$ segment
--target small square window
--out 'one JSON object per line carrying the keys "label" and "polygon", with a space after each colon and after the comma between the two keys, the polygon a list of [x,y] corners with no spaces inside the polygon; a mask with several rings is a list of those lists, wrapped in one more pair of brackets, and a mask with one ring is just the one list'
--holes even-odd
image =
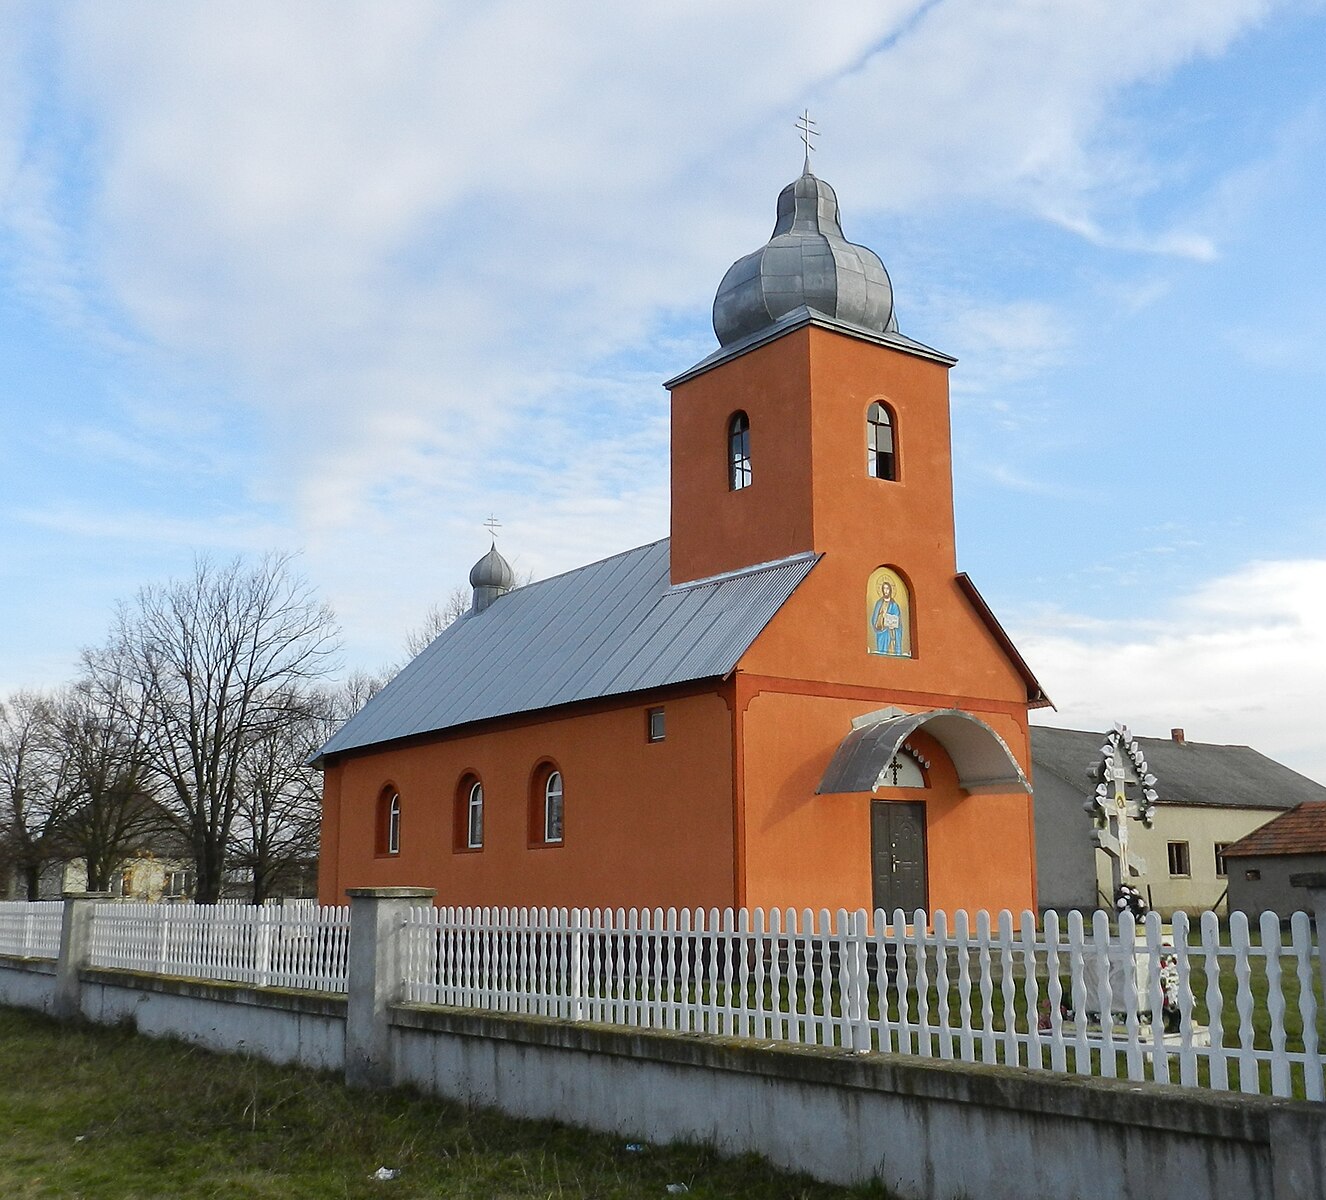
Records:
{"label": "small square window", "polygon": [[1231,843],[1217,842],[1214,846],[1215,874],[1219,878],[1226,878],[1228,873],[1225,858],[1225,852]]}
{"label": "small square window", "polygon": [[1259,869],[1250,869],[1245,871],[1245,880],[1250,881],[1259,881],[1261,878],[1261,873]]}
{"label": "small square window", "polygon": [[1167,852],[1169,875],[1176,877],[1189,877],[1191,873],[1190,868],[1189,843],[1185,841],[1172,841],[1167,844]]}
{"label": "small square window", "polygon": [[663,707],[655,707],[647,710],[647,741],[652,742],[661,742],[666,738],[665,711]]}

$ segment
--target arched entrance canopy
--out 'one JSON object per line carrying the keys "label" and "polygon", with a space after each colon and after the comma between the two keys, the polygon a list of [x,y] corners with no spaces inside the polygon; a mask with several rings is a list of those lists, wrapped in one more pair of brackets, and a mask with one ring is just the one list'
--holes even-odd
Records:
{"label": "arched entrance canopy", "polygon": [[867,793],[884,784],[884,775],[895,755],[909,735],[921,728],[944,747],[957,772],[959,785],[969,794],[1031,793],[1031,788],[1022,769],[1002,738],[984,721],[960,710],[948,709],[911,713],[892,708],[855,719],[852,730],[840,743],[818,787],[817,794]]}

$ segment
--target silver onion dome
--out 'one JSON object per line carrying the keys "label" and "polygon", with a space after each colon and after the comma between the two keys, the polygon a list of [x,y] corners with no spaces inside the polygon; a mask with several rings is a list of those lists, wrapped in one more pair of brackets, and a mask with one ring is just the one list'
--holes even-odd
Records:
{"label": "silver onion dome", "polygon": [[721,345],[726,346],[765,328],[802,306],[852,325],[879,332],[896,332],[891,281],[880,259],[871,249],[848,242],[841,229],[837,197],[832,187],[812,174],[807,165],[801,177],[783,189],[778,198],[776,223],[768,244],[735,262],[725,274],[714,300],[713,325]]}
{"label": "silver onion dome", "polygon": [[514,572],[507,560],[498,552],[494,543],[491,548],[472,568],[469,575],[469,582],[474,590],[472,612],[481,612],[500,596],[511,590],[515,580]]}

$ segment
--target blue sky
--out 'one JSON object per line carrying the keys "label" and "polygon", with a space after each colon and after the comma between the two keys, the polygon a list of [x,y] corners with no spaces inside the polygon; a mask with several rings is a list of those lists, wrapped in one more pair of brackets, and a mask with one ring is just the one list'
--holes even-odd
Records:
{"label": "blue sky", "polygon": [[460,581],[486,546],[482,520],[499,515],[503,549],[521,570],[547,575],[667,534],[666,379],[714,348],[708,308],[726,265],[768,238],[776,194],[801,166],[794,117],[807,105],[822,131],[813,166],[839,193],[847,235],[878,250],[892,273],[902,331],[960,357],[952,376],[959,555],[1059,705],[1054,722],[1248,743],[1326,782],[1326,436],[1326,6],[1308,1],[1230,0],[677,4],[609,10],[594,4],[33,4],[0,0],[0,692],[69,679],[82,646],[102,639],[116,599],[190,567],[193,557],[289,549],[343,620],[347,669],[399,660],[405,631]]}

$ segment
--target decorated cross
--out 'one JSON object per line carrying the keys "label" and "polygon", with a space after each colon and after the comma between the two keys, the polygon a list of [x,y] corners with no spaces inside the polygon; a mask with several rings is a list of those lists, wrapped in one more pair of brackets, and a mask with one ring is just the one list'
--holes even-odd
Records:
{"label": "decorated cross", "polygon": [[1116,723],[1101,748],[1101,758],[1088,769],[1088,774],[1097,781],[1094,793],[1083,807],[1094,818],[1093,844],[1111,859],[1114,894],[1118,896],[1122,885],[1130,878],[1143,875],[1147,867],[1142,857],[1129,847],[1128,820],[1139,820],[1147,829],[1153,825],[1157,795],[1155,790],[1156,778],[1150,771],[1140,747],[1125,725]]}

